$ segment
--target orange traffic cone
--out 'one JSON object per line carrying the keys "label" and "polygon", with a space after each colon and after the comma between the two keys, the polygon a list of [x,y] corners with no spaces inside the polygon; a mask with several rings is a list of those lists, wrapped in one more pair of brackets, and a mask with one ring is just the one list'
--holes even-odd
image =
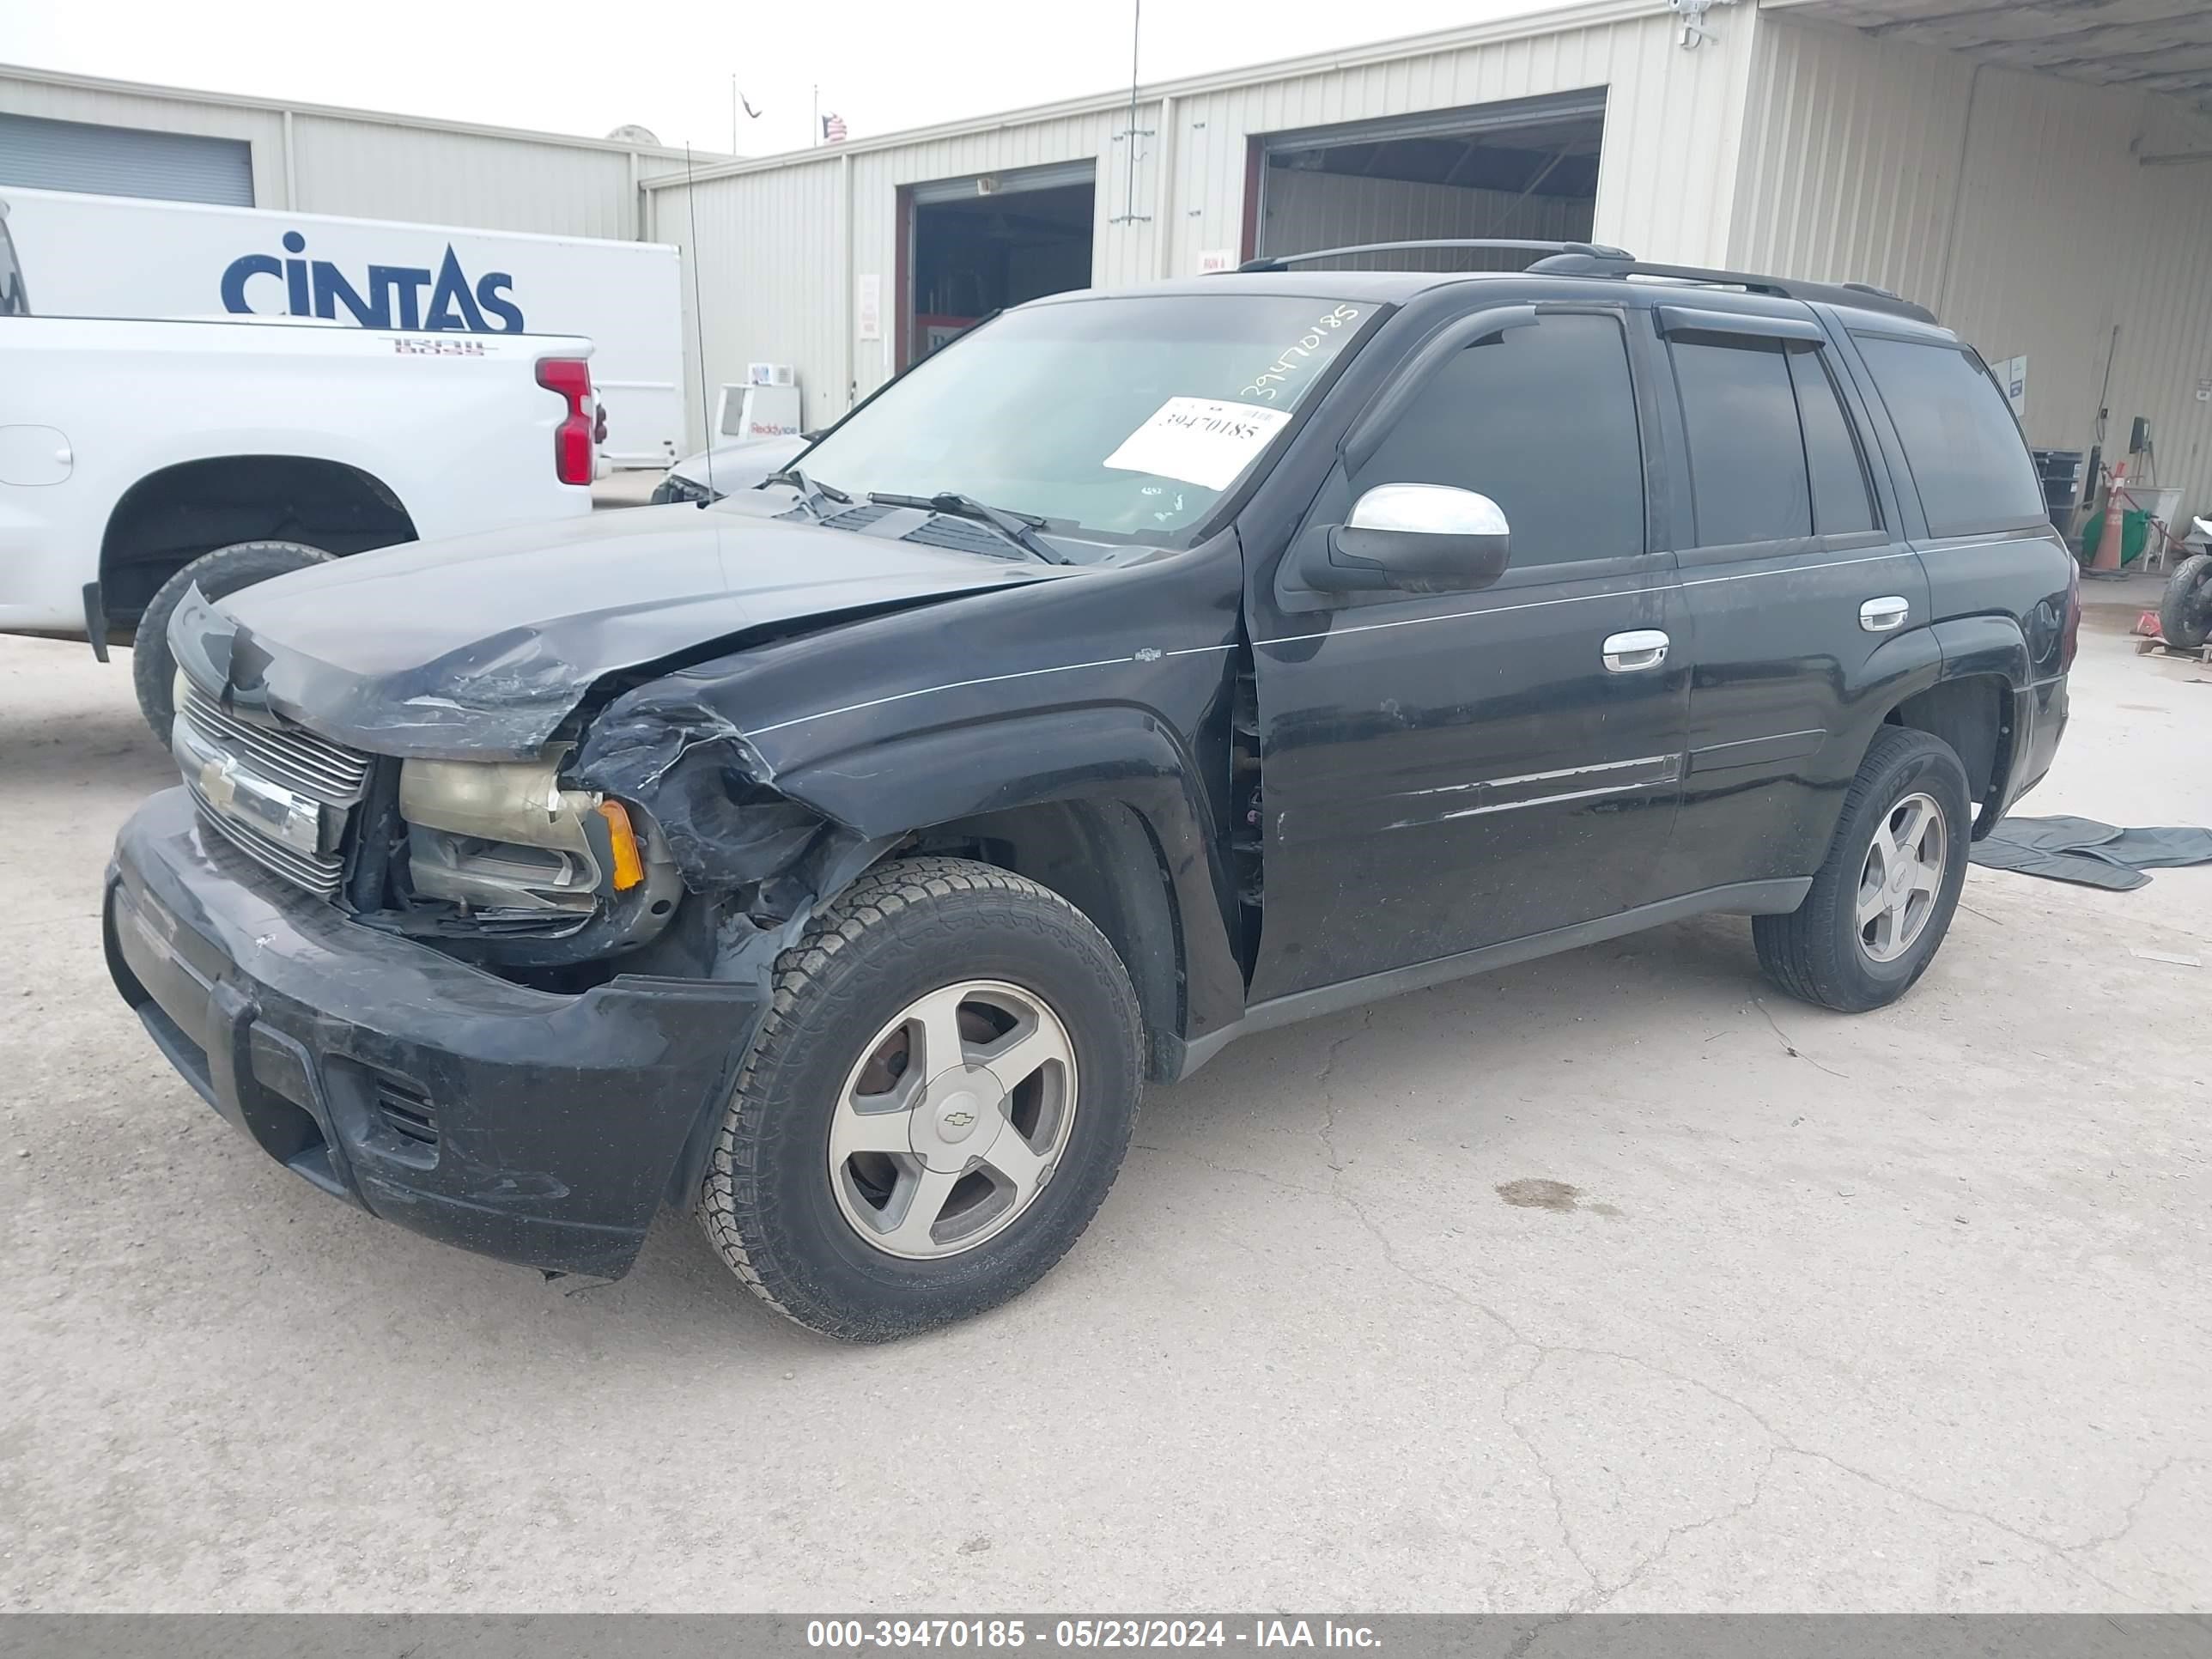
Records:
{"label": "orange traffic cone", "polygon": [[2117,574],[2122,569],[2124,517],[2123,489],[2126,471],[2126,463],[2116,463],[2111,467],[2105,514],[2095,557],[2089,568],[2095,574]]}

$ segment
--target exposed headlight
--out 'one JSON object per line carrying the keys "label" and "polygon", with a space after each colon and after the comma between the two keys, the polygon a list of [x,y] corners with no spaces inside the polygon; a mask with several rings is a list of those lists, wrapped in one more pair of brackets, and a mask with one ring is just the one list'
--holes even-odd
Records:
{"label": "exposed headlight", "polygon": [[400,769],[399,811],[410,830],[410,875],[416,893],[481,909],[553,911],[589,915],[602,897],[635,884],[640,861],[628,815],[617,804],[611,815],[599,794],[561,787],[557,757],[526,762],[480,763],[410,759]]}
{"label": "exposed headlight", "polygon": [[570,852],[586,859],[591,856],[581,819],[600,804],[599,795],[560,787],[558,758],[520,762],[458,762],[416,758],[402,763],[399,796],[400,814],[408,823],[469,836]]}

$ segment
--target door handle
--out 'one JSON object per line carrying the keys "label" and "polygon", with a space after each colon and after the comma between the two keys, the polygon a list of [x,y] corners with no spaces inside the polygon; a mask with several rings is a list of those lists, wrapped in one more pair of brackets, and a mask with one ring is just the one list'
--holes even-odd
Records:
{"label": "door handle", "polygon": [[1647,671],[1660,666],[1665,660],[1671,640],[1665,632],[1655,629],[1638,629],[1613,635],[1605,639],[1601,648],[1604,667],[1612,673],[1625,673]]}
{"label": "door handle", "polygon": [[1909,602],[1904,597],[1893,595],[1871,599],[1863,602],[1859,610],[1859,624],[1865,632],[1878,633],[1893,631],[1902,626],[1909,616]]}

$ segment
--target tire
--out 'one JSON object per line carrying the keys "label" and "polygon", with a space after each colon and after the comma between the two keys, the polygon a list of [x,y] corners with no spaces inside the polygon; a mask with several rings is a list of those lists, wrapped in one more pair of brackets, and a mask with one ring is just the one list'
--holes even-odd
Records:
{"label": "tire", "polygon": [[2170,646],[2190,651],[2200,650],[2212,636],[2212,554],[2196,554],[2182,561],[2171,574],[2162,597],[2160,616],[2161,635]]}
{"label": "tire", "polygon": [[329,560],[332,555],[301,543],[269,540],[238,543],[210,551],[186,564],[163,584],[145,608],[134,636],[132,670],[134,690],[143,716],[159,743],[168,744],[173,714],[172,697],[176,665],[167,642],[168,624],[185,593],[196,583],[208,599],[218,599],[263,580]]}
{"label": "tire", "polygon": [[[1026,1290],[1055,1265],[1085,1229],[1113,1183],[1128,1146],[1143,1085],[1142,1034],[1136,997],[1121,960],[1085,916],[1038,884],[980,862],[933,856],[891,862],[866,874],[819,914],[777,962],[770,1002],[738,1070],[696,1203],[696,1214],[722,1258],[758,1297],[799,1325],[858,1343],[891,1340],[987,1310]],[[987,1001],[958,1003],[958,1064],[1043,1030],[1050,1015],[1068,1060],[1043,1064],[1001,1103],[983,1103],[975,1115],[995,1138],[983,1158],[930,1142],[944,1169],[906,1150],[932,1134],[978,1136],[975,1129],[939,1130],[975,1098],[957,1092],[963,1073],[933,1064],[926,1024],[900,1023],[919,1002],[934,1007],[966,986],[1012,1007],[1030,998],[1042,1014],[979,1048],[969,1032],[996,1012]],[[879,1122],[906,1121],[898,1154],[863,1152],[834,1163],[844,1124],[879,1120],[844,1115],[876,1066],[914,1066],[914,1042],[924,1043],[913,1113],[884,1113]],[[919,1239],[908,1227],[884,1232],[902,1190],[909,1222],[931,1170],[954,1186],[945,1213],[974,1230],[975,1243]],[[1038,1114],[1020,1146],[1045,1143],[1044,1175],[1025,1200],[1011,1186],[999,1222],[988,1220],[1016,1127]],[[968,1213],[988,1218],[971,1224],[955,1211],[969,1188],[986,1193]],[[889,1100],[908,1086],[903,1069],[870,1098]],[[900,1238],[944,1253],[919,1258],[896,1253]],[[1057,1076],[1057,1108],[1041,1103]]]}
{"label": "tire", "polygon": [[[1801,907],[1790,915],[1753,917],[1753,939],[1761,969],[1779,988],[1796,999],[1841,1012],[1862,1012],[1886,1006],[1903,996],[1928,969],[1948,930],[1964,884],[1972,822],[1968,781],[1956,753],[1941,739],[1917,730],[1885,726],[1873,741],[1849,790],[1831,848]],[[1862,883],[1870,871],[1875,834],[1886,825],[1909,824],[1923,800],[1932,802],[1942,833],[1941,874],[1923,908],[1907,908],[1893,935],[1883,940],[1880,917],[1868,925],[1877,935],[1871,944],[1858,922]],[[1884,943],[1896,954],[1881,960]]]}

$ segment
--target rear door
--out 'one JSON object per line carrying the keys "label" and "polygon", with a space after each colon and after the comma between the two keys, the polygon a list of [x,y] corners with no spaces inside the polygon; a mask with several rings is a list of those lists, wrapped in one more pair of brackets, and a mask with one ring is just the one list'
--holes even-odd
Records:
{"label": "rear door", "polygon": [[2006,720],[1991,729],[1951,731],[1982,810],[1979,828],[1989,829],[2010,802],[1987,799],[1987,784],[2002,778],[2014,794],[2041,777],[2050,764],[2065,718],[2066,625],[2075,561],[2048,520],[2041,484],[2005,396],[1973,349],[1936,331],[1854,327],[1850,336],[1899,487],[1911,494],[1924,523],[1912,530],[1929,584],[1929,608],[1947,678],[1981,675],[2008,682],[2014,696]]}
{"label": "rear door", "polygon": [[1668,555],[1653,551],[1647,513],[1649,386],[1632,368],[1621,307],[1521,307],[1522,323],[1443,348],[1384,396],[1409,393],[1373,451],[1334,468],[1297,535],[1342,523],[1358,495],[1382,483],[1436,483],[1485,493],[1501,505],[1511,526],[1511,565],[1496,586],[1480,592],[1365,594],[1337,608],[1301,609],[1275,584],[1275,561],[1254,558],[1248,580],[1262,747],[1264,906],[1251,996],[1256,1001],[1391,970],[1620,913],[1649,900],[1674,811],[1687,703],[1686,653],[1662,649],[1683,630]]}
{"label": "rear door", "polygon": [[1680,432],[1679,484],[1691,501],[1691,532],[1675,553],[1697,644],[1683,805],[1662,883],[1670,895],[1805,876],[1819,865],[1864,740],[1863,697],[1890,672],[1877,656],[1929,623],[1927,580],[1903,529],[1849,374],[1810,308],[1768,301],[1738,309],[1701,295],[1698,303],[1656,307],[1657,334],[1675,386],[1668,421]]}

